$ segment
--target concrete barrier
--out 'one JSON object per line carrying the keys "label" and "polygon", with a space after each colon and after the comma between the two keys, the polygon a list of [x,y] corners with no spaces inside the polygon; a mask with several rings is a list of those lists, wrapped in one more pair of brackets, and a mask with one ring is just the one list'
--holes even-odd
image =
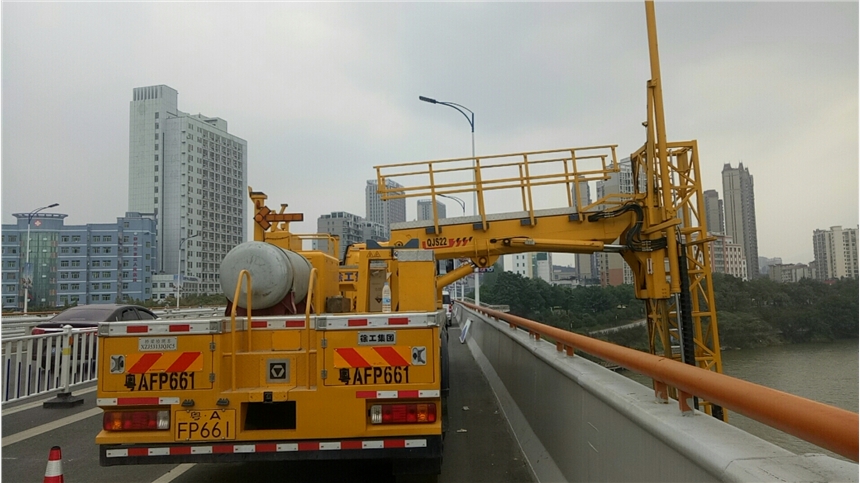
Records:
{"label": "concrete barrier", "polygon": [[858,481],[858,465],[819,454],[797,455],[698,411],[684,415],[674,402],[667,404],[658,401],[653,390],[580,357],[566,355],[549,342],[532,340],[526,331],[515,329],[456,304],[453,316],[459,324],[472,320],[467,343],[490,381],[539,481],[684,481],[796,482],[805,481]]}

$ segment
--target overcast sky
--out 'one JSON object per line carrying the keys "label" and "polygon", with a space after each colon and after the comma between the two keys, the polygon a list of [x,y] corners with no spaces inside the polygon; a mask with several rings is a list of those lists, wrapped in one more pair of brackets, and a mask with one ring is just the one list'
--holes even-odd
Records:
{"label": "overcast sky", "polygon": [[[113,222],[128,209],[129,105],[134,87],[165,84],[179,91],[179,110],[227,119],[230,132],[248,141],[249,185],[268,194],[270,207],[287,202],[308,221],[293,226],[300,232],[315,232],[317,216],[337,210],[364,216],[364,187],[374,165],[469,156],[472,147],[468,121],[454,110],[417,101],[419,94],[461,104],[475,112],[476,152],[485,155],[618,143],[620,156],[626,156],[644,143],[645,88],[649,73],[644,3],[393,3],[389,4],[315,3],[2,3],[2,222],[15,223],[11,214],[58,202],[68,224]],[[722,165],[743,163],[754,177],[759,255],[796,263],[813,261],[812,230],[858,226],[858,2],[656,3],[668,140],[698,139],[704,188],[721,191]],[[415,200],[408,201],[408,217],[415,217]],[[449,214],[461,209],[451,201]]]}

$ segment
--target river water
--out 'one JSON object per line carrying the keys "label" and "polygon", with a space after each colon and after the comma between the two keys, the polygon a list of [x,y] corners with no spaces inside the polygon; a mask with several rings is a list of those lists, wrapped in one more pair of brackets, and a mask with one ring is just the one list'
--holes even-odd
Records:
{"label": "river water", "polygon": [[[791,344],[752,349],[722,351],[723,372],[727,375],[848,410],[858,413],[858,340],[840,340],[835,342],[821,343]],[[797,454],[810,453],[822,453],[841,459],[847,459],[826,450],[736,413],[729,412],[729,423]],[[650,380],[637,375],[631,375],[638,381],[650,386]],[[631,376],[629,371],[624,373]]]}

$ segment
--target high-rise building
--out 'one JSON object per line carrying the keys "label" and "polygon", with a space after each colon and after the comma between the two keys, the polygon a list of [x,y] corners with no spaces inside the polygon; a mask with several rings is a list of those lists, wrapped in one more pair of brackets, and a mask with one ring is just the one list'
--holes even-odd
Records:
{"label": "high-rise building", "polygon": [[[632,284],[632,272],[629,267],[620,255],[616,253],[599,252],[595,254],[597,262],[600,285],[604,287],[609,286],[616,286],[624,284]],[[631,279],[627,280],[628,271]]]}
{"label": "high-rise building", "polygon": [[[598,270],[591,278],[598,278],[602,286],[628,284],[633,284],[633,272],[620,254],[603,252],[593,255],[596,259],[594,265]],[[596,186],[597,198],[616,203],[622,201],[621,197],[611,196],[615,194],[634,194],[634,181],[631,158],[623,158],[619,163],[619,172],[610,174],[609,180],[597,181]],[[639,191],[644,192],[646,187],[644,177],[640,178]],[[611,205],[600,205],[600,209],[610,209]]]}
{"label": "high-rise building", "polygon": [[[406,202],[405,198],[383,201],[378,191],[377,180],[368,180],[366,186],[366,220],[378,223],[384,227],[386,235],[386,239],[390,239],[390,228],[392,223],[406,222]],[[402,188],[403,186],[391,180],[386,180],[386,188]]]}
{"label": "high-rise building", "polygon": [[[579,276],[579,280],[590,280],[599,278],[597,271],[596,255],[592,254],[574,254],[575,263]],[[575,188],[571,188],[571,197],[575,207],[586,207],[592,202],[590,188],[587,182],[578,182],[579,190],[579,197],[577,197]]]}
{"label": "high-rise building", "polygon": [[766,257],[759,257],[759,264],[760,274],[763,276],[770,276],[770,267],[774,265],[781,265],[782,261],[781,257],[768,258]]}
{"label": "high-rise building", "polygon": [[[333,212],[329,214],[320,216],[317,221],[317,232],[330,234],[337,237],[339,249],[336,255],[342,260],[345,252],[349,245],[359,243],[364,243],[369,240],[378,241],[386,241],[385,231],[380,224],[366,220],[359,216],[345,212]],[[312,249],[327,251],[328,247],[326,240],[313,240]]]}
{"label": "high-rise building", "polygon": [[706,190],[703,194],[704,199],[706,223],[707,232],[714,233],[725,233],[724,211],[723,202],[719,197],[717,190]]}
{"label": "high-rise building", "polygon": [[534,265],[533,261],[535,253],[519,253],[506,256],[504,259],[506,264],[511,263],[505,266],[505,271],[513,272],[522,276],[525,278],[533,278],[534,274]]}
{"label": "high-rise building", "polygon": [[366,220],[362,220],[362,233],[363,241],[366,242],[369,240],[377,241],[378,242],[387,240],[387,238],[384,227],[378,223]]}
{"label": "high-rise building", "polygon": [[196,277],[199,281],[200,291],[207,294],[220,293],[220,262],[228,251],[245,240],[247,217],[247,141],[228,132],[227,121],[220,118],[182,112],[178,108],[178,92],[165,85],[134,88],[130,108],[129,181],[129,211],[155,215],[157,222],[157,245],[159,256],[155,266],[155,272]]}
{"label": "high-rise building", "polygon": [[817,279],[822,280],[838,279],[844,277],[858,279],[858,259],[857,228],[844,229],[840,226],[834,226],[829,230],[815,230],[813,234],[813,245],[816,271],[815,275]]}
{"label": "high-rise building", "polygon": [[[317,232],[330,234],[339,238],[339,252],[335,255],[342,260],[344,253],[349,245],[364,242],[364,220],[360,216],[345,212],[332,212],[332,213],[320,216],[317,221]],[[328,250],[327,243],[323,240],[315,241],[314,248],[323,251]]]}
{"label": "high-rise building", "polygon": [[543,280],[551,284],[552,282],[552,253],[546,252],[539,252],[534,254],[534,273],[535,277]]}
{"label": "high-rise building", "polygon": [[759,276],[759,267],[753,177],[741,162],[737,168],[733,168],[727,163],[723,167],[722,176],[725,219],[725,233],[743,247],[743,252],[747,265],[747,272],[750,279]]}
{"label": "high-rise building", "polygon": [[78,304],[112,303],[137,299],[146,300],[151,298],[152,278],[157,258],[155,220],[130,211],[113,223],[97,223],[74,226],[63,225],[67,214],[39,213],[30,219],[29,261],[32,268],[28,278],[24,271],[27,251],[28,213],[16,213],[17,225],[2,225],[2,308],[23,309],[25,278],[30,279],[28,308],[52,308]]}
{"label": "high-rise building", "polygon": [[711,245],[710,256],[710,263],[712,272],[719,273],[724,273],[744,280],[748,280],[748,269],[741,245],[733,242],[732,238],[721,233],[711,233],[715,238]]}
{"label": "high-rise building", "polygon": [[[433,207],[432,200],[428,199],[417,201],[417,221],[433,220]],[[442,219],[446,218],[446,205],[438,200],[436,202],[436,208],[438,219]]]}

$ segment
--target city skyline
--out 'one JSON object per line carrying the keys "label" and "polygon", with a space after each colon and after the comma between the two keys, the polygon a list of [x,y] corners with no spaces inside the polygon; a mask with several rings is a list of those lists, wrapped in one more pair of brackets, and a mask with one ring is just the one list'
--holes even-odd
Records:
{"label": "city skyline", "polygon": [[[11,3],[4,5],[2,54],[4,88],[3,118],[2,187],[3,223],[14,223],[11,214],[58,202],[72,225],[108,222],[123,214],[128,195],[128,95],[133,87],[166,84],[183,94],[182,105],[226,119],[249,144],[247,184],[306,216],[294,229],[311,233],[318,216],[340,210],[354,211],[364,201],[354,182],[373,178],[375,165],[468,156],[471,151],[470,125],[456,112],[418,101],[419,94],[462,104],[475,111],[475,146],[478,156],[615,143],[621,159],[644,143],[645,89],[649,74],[642,3],[488,4],[125,4],[97,3],[43,4]],[[857,3],[681,3],[655,4],[668,139],[698,139],[705,190],[720,188],[722,165],[742,163],[755,174],[759,254],[791,262],[811,262],[813,230],[858,225]],[[406,219],[415,218],[414,204],[407,207]],[[493,212],[514,211],[505,206],[491,206]],[[43,76],[47,64],[56,75]],[[192,21],[205,14],[208,23]]]}

